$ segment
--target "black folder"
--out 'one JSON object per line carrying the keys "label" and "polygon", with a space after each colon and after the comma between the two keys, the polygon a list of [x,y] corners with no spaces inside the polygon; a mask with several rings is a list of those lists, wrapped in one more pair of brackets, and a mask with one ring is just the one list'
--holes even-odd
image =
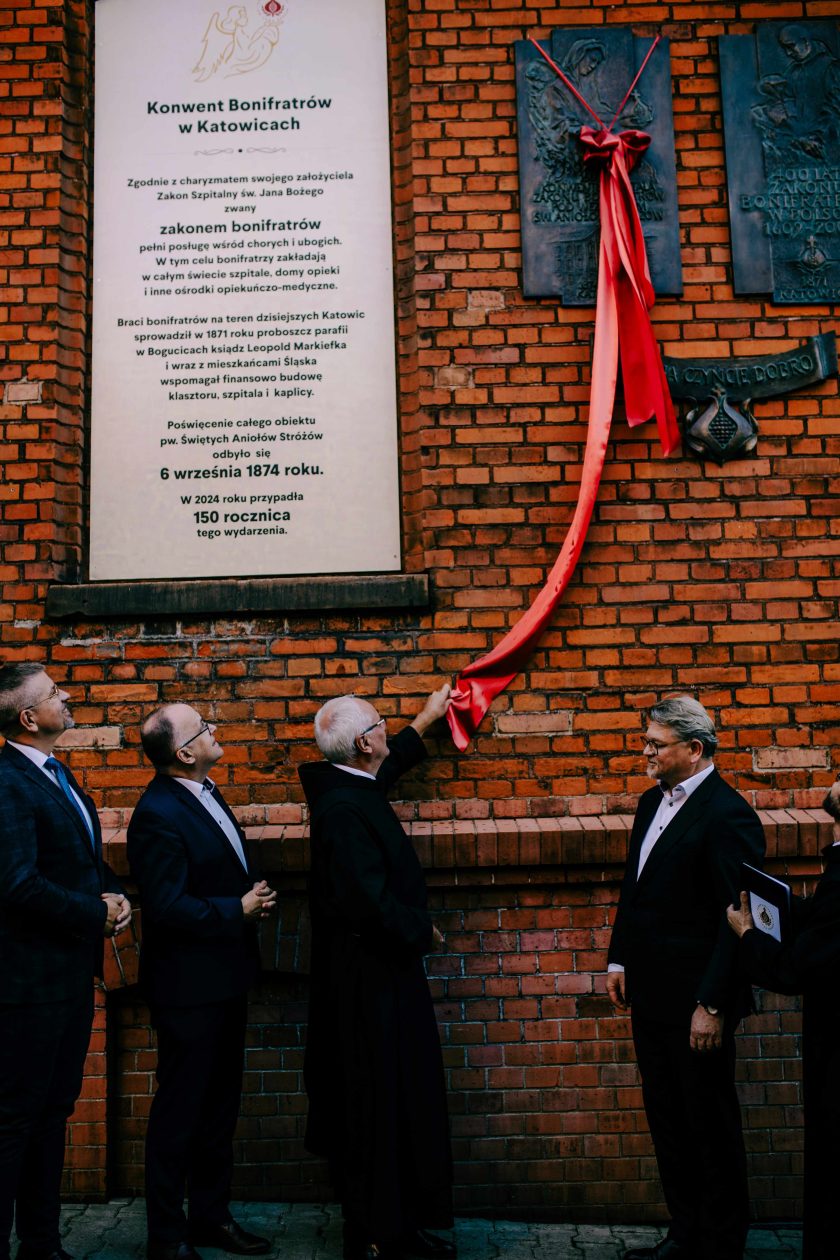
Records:
{"label": "black folder", "polygon": [[784,943],[788,941],[791,931],[791,889],[787,884],[746,863],[742,863],[743,885],[749,896],[750,908],[755,925],[759,930]]}

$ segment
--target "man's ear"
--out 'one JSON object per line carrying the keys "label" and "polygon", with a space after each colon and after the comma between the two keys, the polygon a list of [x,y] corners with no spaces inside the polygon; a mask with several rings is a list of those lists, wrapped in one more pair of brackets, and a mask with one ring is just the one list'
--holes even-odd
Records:
{"label": "man's ear", "polygon": [[37,722],[34,717],[31,710],[27,708],[19,712],[18,719],[19,725],[22,731],[32,734],[37,734],[38,728]]}

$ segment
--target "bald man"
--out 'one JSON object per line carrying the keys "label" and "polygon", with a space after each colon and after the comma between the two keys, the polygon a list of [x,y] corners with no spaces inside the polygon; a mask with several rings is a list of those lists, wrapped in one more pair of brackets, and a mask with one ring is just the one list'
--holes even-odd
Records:
{"label": "bald man", "polygon": [[306,1148],[328,1158],[344,1215],[344,1260],[394,1260],[405,1255],[450,1260],[455,1245],[428,1230],[452,1226],[451,1168],[444,1075],[438,1032],[422,957],[443,942],[426,906],[426,888],[420,862],[385,794],[390,785],[427,755],[422,736],[448,709],[450,690],[447,684],[433,693],[412,723],[389,739],[385,719],[370,702],[349,695],[328,701],[315,716],[315,737],[325,761],[301,766],[300,776],[311,811],[311,877],[312,962],[309,1020],[304,1075],[309,1101]]}
{"label": "bald man", "polygon": [[[247,993],[259,970],[257,923],[274,909],[276,894],[252,871],[242,831],[208,774],[224,753],[215,737],[216,727],[187,704],[170,704],[154,712],[140,729],[143,749],[157,772],[135,809],[128,831],[128,861],[139,890],[143,916],[141,975],[158,1041],[157,1089],[150,1114],[146,1148],[146,1190],[149,1260],[196,1260],[194,1246],[203,1244],[241,1255],[260,1255],[269,1251],[269,1242],[242,1229],[230,1215],[229,1204],[233,1164],[233,1137],[240,1106],[247,1011]],[[189,1217],[182,1205],[189,1190]]]}

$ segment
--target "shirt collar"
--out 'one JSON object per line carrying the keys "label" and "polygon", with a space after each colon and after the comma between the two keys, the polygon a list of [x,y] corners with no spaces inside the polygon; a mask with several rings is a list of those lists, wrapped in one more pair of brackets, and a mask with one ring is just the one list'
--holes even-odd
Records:
{"label": "shirt collar", "polygon": [[21,744],[11,740],[6,740],[8,744],[26,757],[39,768],[43,769],[46,762],[52,754],[46,754],[39,750],[29,745]]}
{"label": "shirt collar", "polygon": [[179,776],[171,776],[178,782],[191,791],[196,798],[200,798],[201,794],[206,788],[208,792],[212,792],[215,786],[214,782],[208,778],[202,783],[189,779],[183,778]]}
{"label": "shirt collar", "polygon": [[684,780],[671,789],[661,783],[659,785],[665,798],[687,799],[715,769],[714,762],[711,765]]}
{"label": "shirt collar", "polygon": [[376,776],[366,771],[340,763],[332,763],[336,768],[355,776],[368,778],[375,781]]}

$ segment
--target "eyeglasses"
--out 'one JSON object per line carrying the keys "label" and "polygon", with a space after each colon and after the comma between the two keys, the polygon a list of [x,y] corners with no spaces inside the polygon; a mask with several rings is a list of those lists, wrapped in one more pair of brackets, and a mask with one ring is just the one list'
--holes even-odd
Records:
{"label": "eyeglasses", "polygon": [[210,724],[205,721],[197,732],[180,746],[173,751],[173,756],[196,739],[206,732],[210,731]]}
{"label": "eyeglasses", "polygon": [[54,684],[48,694],[33,704],[25,706],[25,709],[35,709],[58,696],[59,694],[59,688],[57,684]]}
{"label": "eyeglasses", "polygon": [[642,750],[645,751],[648,747],[653,748],[657,754],[663,749],[668,747],[687,742],[686,740],[664,741],[659,741],[642,736]]}
{"label": "eyeglasses", "polygon": [[385,725],[387,719],[384,717],[378,720],[360,733],[359,738],[360,738],[380,726]]}

